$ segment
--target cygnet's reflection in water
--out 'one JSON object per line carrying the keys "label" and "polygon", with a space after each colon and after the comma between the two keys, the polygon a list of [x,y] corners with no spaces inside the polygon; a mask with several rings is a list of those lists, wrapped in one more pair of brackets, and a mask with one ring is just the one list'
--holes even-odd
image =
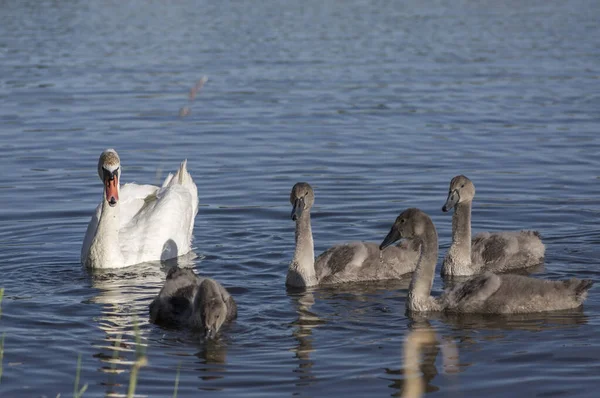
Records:
{"label": "cygnet's reflection in water", "polygon": [[315,378],[311,371],[313,366],[313,362],[310,358],[310,354],[314,351],[312,333],[312,329],[323,323],[317,315],[309,310],[315,304],[314,293],[310,290],[304,291],[300,289],[288,289],[288,294],[299,317],[292,323],[293,329],[292,335],[297,340],[297,344],[292,349],[298,361],[298,368],[293,371],[297,373],[298,380],[296,386],[306,386],[311,385]]}
{"label": "cygnet's reflection in water", "polygon": [[[108,378],[102,382],[107,388],[107,396],[126,393],[131,368],[136,359],[136,327],[140,345],[145,348],[150,327],[148,323],[148,305],[158,292],[164,282],[167,270],[173,266],[186,267],[191,267],[196,254],[191,252],[183,256],[162,262],[152,262],[139,264],[129,267],[117,269],[89,270],[92,287],[98,290],[98,294],[89,301],[102,305],[101,314],[94,320],[98,326],[106,335],[102,342],[94,344],[98,351],[94,356],[102,362],[99,371],[107,374]],[[114,391],[118,387],[121,391]],[[123,376],[118,375],[125,372]]]}
{"label": "cygnet's reflection in water", "polygon": [[[315,328],[330,322],[339,322],[340,327],[346,327],[353,328],[352,323],[367,324],[372,320],[374,312],[386,312],[390,311],[381,303],[381,297],[387,295],[395,297],[404,296],[411,278],[397,280],[391,280],[368,282],[347,283],[334,285],[325,285],[308,289],[288,288],[287,293],[298,316],[296,320],[291,323],[292,328],[292,336],[296,339],[297,343],[292,349],[298,362],[297,367],[294,371],[297,375],[296,386],[301,388],[310,386],[316,381],[316,377],[312,372],[314,362],[311,358],[311,354],[318,350],[314,343],[313,332]],[[324,308],[328,308],[331,312],[327,314],[319,314],[311,308],[317,302],[326,302]]]}
{"label": "cygnet's reflection in water", "polygon": [[[490,340],[500,340],[507,337],[507,332],[514,331],[540,332],[551,330],[575,328],[588,323],[588,318],[584,313],[584,308],[582,306],[574,309],[539,313],[498,315],[482,314],[454,314],[436,313],[427,315],[429,320],[439,320],[452,328],[452,337],[459,340],[461,348],[466,348],[466,345],[478,345]],[[497,332],[492,334],[488,333],[483,334],[482,331]]]}
{"label": "cygnet's reflection in water", "polygon": [[[227,354],[227,342],[221,337],[203,340],[199,351],[195,354],[200,360],[200,366],[195,370],[202,372],[199,378],[205,381],[224,379],[224,374],[227,370],[226,366]],[[212,386],[203,385],[198,389],[207,391],[219,391],[223,388]]]}
{"label": "cygnet's reflection in water", "polygon": [[444,362],[444,369],[446,373],[455,373],[458,352],[456,347],[452,341],[448,339],[442,340],[432,327],[426,318],[414,318],[410,321],[408,334],[404,337],[403,352],[403,367],[399,369],[385,369],[386,374],[393,375],[402,375],[402,379],[394,379],[390,387],[398,390],[391,396],[399,396],[407,398],[421,397],[424,393],[437,392],[440,388],[432,384],[433,379],[439,374],[435,364],[438,353],[442,350]]}
{"label": "cygnet's reflection in water", "polygon": [[[408,314],[410,319],[409,330],[404,342],[404,366],[398,370],[386,369],[386,374],[403,375],[402,379],[398,379],[389,387],[400,390],[393,396],[418,397],[425,393],[437,391],[441,388],[433,384],[438,372],[435,363],[440,349],[443,354],[443,374],[461,373],[471,366],[477,366],[477,363],[462,363],[459,359],[459,352],[478,351],[486,347],[491,342],[510,338],[509,332],[520,331],[535,333],[551,330],[575,328],[587,323],[588,319],[583,310],[583,306],[575,309],[560,311],[526,314],[494,315],[432,313],[424,314]],[[429,322],[440,323],[436,333]],[[460,390],[459,380],[454,378],[453,382],[457,384],[455,391]],[[442,332],[448,325],[450,330],[446,332]]]}

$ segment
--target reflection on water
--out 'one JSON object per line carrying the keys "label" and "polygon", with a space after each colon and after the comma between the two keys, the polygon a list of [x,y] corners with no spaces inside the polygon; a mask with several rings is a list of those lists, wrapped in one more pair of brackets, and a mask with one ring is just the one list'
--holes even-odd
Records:
{"label": "reflection on water", "polygon": [[376,301],[380,295],[387,295],[404,296],[410,284],[411,276],[408,275],[399,279],[384,280],[365,282],[354,282],[335,285],[327,285],[319,287],[318,292],[319,298],[327,300],[340,300],[359,303],[362,302],[366,303]]}
{"label": "reflection on water", "polygon": [[[203,339],[199,351],[195,354],[200,360],[200,366],[196,370],[202,374],[198,377],[204,381],[219,380],[225,377],[224,373],[227,371],[226,363],[227,359],[227,342],[220,337],[213,339]],[[210,391],[219,391],[223,388],[211,386],[210,387],[203,384],[200,388],[201,390]]]}
{"label": "reflection on water", "polygon": [[311,385],[315,378],[311,371],[313,366],[310,356],[315,350],[313,346],[312,330],[324,323],[316,314],[310,311],[311,307],[315,304],[314,293],[308,290],[303,292],[292,293],[294,289],[289,289],[288,293],[298,317],[292,324],[294,328],[292,334],[297,342],[293,349],[295,356],[298,360],[297,368],[293,371],[297,373],[298,380],[295,384],[299,387],[307,386]]}
{"label": "reflection on water", "polygon": [[[400,396],[406,398],[416,398],[420,397],[425,393],[436,392],[440,389],[432,383],[438,372],[435,364],[437,356],[440,351],[440,343],[438,335],[426,319],[413,320],[409,330],[404,339],[403,350],[403,366],[399,369],[385,369],[385,373],[389,375],[402,375],[401,379],[394,379],[390,387],[399,390],[391,395]],[[444,355],[445,368],[451,366],[445,362],[457,360],[457,354],[451,355]],[[445,354],[450,351],[455,352],[455,348],[441,350]],[[446,340],[445,345],[453,345],[450,341]]]}
{"label": "reflection on water", "polygon": [[[105,333],[105,337],[101,343],[93,344],[98,351],[94,356],[102,363],[99,370],[108,376],[100,383],[106,387],[106,396],[121,396],[119,389],[127,388],[129,380],[129,374],[137,359],[136,350],[147,347],[148,323],[148,304],[158,292],[164,282],[168,269],[174,266],[189,267],[194,265],[195,253],[191,252],[184,256],[161,262],[150,262],[120,269],[89,270],[93,288],[97,289],[98,294],[89,301],[102,305],[101,315],[94,319],[97,327]],[[123,377],[117,376],[125,373]]]}
{"label": "reflection on water", "polygon": [[[459,361],[459,352],[477,350],[486,345],[506,339],[509,331],[541,332],[548,330],[566,329],[580,326],[589,322],[581,307],[576,309],[543,313],[507,315],[451,314],[441,313],[419,314],[411,314],[410,329],[404,339],[403,354],[404,354],[403,367],[399,369],[384,369],[387,375],[402,375],[401,379],[394,379],[390,387],[400,390],[392,395],[408,398],[420,397],[426,393],[438,391],[439,387],[433,383],[438,375],[436,360],[441,348],[443,368],[443,374],[460,374],[475,364]],[[446,326],[450,326],[451,332],[442,337],[431,325],[432,321],[440,322]],[[446,393],[460,389],[460,379],[455,379],[453,388],[446,387]],[[482,331],[498,331],[494,334],[482,334]]]}

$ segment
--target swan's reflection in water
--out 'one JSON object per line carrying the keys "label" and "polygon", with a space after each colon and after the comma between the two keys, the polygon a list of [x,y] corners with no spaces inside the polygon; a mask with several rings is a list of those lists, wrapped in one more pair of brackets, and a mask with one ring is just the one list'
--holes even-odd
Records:
{"label": "swan's reflection in water", "polygon": [[316,378],[312,373],[312,368],[314,364],[309,355],[316,350],[313,346],[312,329],[324,323],[316,314],[310,311],[315,302],[313,291],[299,291],[295,290],[288,290],[288,294],[299,317],[291,324],[294,328],[292,334],[297,341],[297,343],[292,349],[298,361],[298,367],[293,371],[297,373],[298,380],[295,384],[300,387],[312,385]]}
{"label": "swan's reflection in water", "polygon": [[[477,314],[465,315],[434,313],[423,315],[409,314],[410,318],[409,330],[403,346],[404,358],[403,367],[397,370],[386,369],[386,374],[403,376],[399,379],[394,379],[390,387],[399,390],[391,395],[410,398],[419,397],[426,393],[437,391],[441,389],[432,383],[438,374],[435,363],[439,352],[443,353],[443,374],[461,373],[468,367],[477,365],[469,363],[461,363],[459,359],[459,351],[474,351],[484,348],[488,341],[506,339],[509,331],[522,331],[535,333],[549,330],[574,328],[587,323],[589,319],[584,315],[583,307],[571,310],[529,314],[503,315],[481,315]],[[431,326],[430,321],[438,321],[442,324],[437,331]],[[439,331],[449,326],[451,330],[442,336]],[[498,333],[481,333],[485,331]]]}
{"label": "swan's reflection in water", "polygon": [[106,386],[106,397],[117,397],[126,396],[129,379],[129,374],[140,352],[145,352],[149,328],[148,321],[148,305],[163,285],[168,269],[174,266],[185,267],[193,266],[193,261],[196,255],[192,252],[179,258],[162,262],[149,262],[121,269],[101,270],[90,270],[92,287],[98,290],[98,294],[89,301],[102,305],[101,314],[95,320],[99,329],[105,333],[104,339],[93,346],[99,351],[93,356],[100,360],[101,364],[98,370],[108,376],[100,383]]}

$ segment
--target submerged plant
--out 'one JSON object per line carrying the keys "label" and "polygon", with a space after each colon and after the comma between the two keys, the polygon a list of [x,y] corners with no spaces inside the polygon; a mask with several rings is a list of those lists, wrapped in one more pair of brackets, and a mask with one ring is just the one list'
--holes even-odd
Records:
{"label": "submerged plant", "polygon": [[141,337],[139,327],[137,320],[135,320],[134,323],[135,338],[136,344],[136,358],[132,366],[130,377],[130,381],[128,389],[127,398],[133,398],[136,389],[138,373],[140,368],[148,364],[147,358],[144,347],[141,343]]}
{"label": "submerged plant", "polygon": [[77,364],[75,380],[74,385],[74,392],[73,394],[74,398],[81,398],[83,394],[87,389],[89,384],[85,384],[81,389],[79,389],[79,385],[81,369],[81,354],[79,354]]}
{"label": "submerged plant", "polygon": [[177,369],[176,377],[175,380],[175,384],[174,389],[173,398],[177,398],[177,396],[179,381],[180,371],[181,363],[180,363]]}

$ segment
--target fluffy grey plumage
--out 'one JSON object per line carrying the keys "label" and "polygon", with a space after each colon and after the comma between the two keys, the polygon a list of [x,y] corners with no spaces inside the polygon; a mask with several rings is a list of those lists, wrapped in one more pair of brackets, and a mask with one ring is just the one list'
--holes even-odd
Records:
{"label": "fluffy grey plumage", "polygon": [[515,231],[491,233],[487,232],[479,233],[471,241],[471,208],[476,189],[472,183],[466,176],[460,175],[453,178],[450,183],[448,198],[442,209],[445,213],[454,207],[454,213],[452,219],[452,244],[444,259],[441,271],[442,275],[472,275],[486,271],[499,272],[506,272],[529,267],[542,263],[545,252],[545,247],[541,240],[540,234],[536,231]]}
{"label": "fluffy grey plumage", "polygon": [[433,221],[423,212],[415,208],[407,210],[400,214],[381,246],[389,244],[401,238],[417,241],[421,248],[421,256],[410,285],[407,301],[407,310],[417,312],[440,311],[455,313],[510,314],[527,313],[572,309],[580,306],[587,296],[587,292],[594,282],[590,280],[582,280],[574,279],[559,281],[542,280],[518,275],[498,275],[488,272],[471,278],[448,289],[438,300],[430,296],[437,258],[438,247],[437,234]]}
{"label": "fluffy grey plumage", "polygon": [[187,327],[199,330],[204,330],[208,337],[214,337],[223,324],[237,318],[237,305],[225,288],[213,279],[199,277],[190,269],[182,269],[174,266],[168,272],[165,283],[158,295],[149,306],[151,322],[165,326],[174,327]]}
{"label": "fluffy grey plumage", "polygon": [[296,245],[295,253],[289,268],[286,280],[288,286],[302,287],[326,284],[333,284],[349,282],[370,281],[400,278],[408,273],[414,271],[418,257],[418,249],[409,242],[390,247],[384,251],[380,251],[377,244],[364,242],[354,242],[332,247],[324,252],[315,259],[314,254],[314,246],[310,220],[310,210],[314,203],[314,191],[308,183],[296,183],[292,189],[290,196],[290,201],[293,206],[292,218],[296,223],[296,231],[295,235]]}

